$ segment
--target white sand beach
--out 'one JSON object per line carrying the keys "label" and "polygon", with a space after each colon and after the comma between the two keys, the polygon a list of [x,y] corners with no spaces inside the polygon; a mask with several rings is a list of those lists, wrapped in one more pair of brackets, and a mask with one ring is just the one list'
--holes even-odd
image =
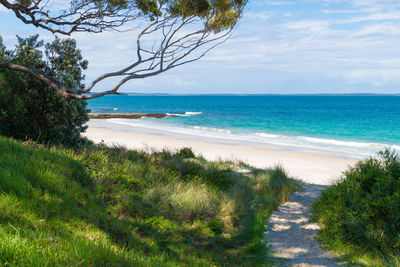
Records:
{"label": "white sand beach", "polygon": [[324,185],[328,185],[340,177],[341,173],[350,165],[354,164],[356,160],[348,158],[343,154],[323,152],[312,152],[293,150],[279,146],[229,140],[224,140],[210,137],[208,138],[184,134],[179,134],[153,129],[129,126],[118,125],[102,119],[93,119],[88,122],[88,126],[85,136],[97,143],[103,141],[108,145],[116,144],[123,145],[129,148],[149,150],[159,150],[165,148],[172,149],[178,149],[184,147],[191,147],[196,154],[200,154],[210,160],[240,160],[258,168],[270,167],[279,164],[283,166],[288,172],[290,176],[308,183]]}

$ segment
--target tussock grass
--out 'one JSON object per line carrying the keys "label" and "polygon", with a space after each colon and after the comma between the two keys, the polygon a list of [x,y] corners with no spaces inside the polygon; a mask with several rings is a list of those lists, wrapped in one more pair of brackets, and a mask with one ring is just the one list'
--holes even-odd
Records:
{"label": "tussock grass", "polygon": [[373,266],[400,266],[400,157],[393,152],[387,151],[380,153],[380,158],[371,158],[361,161],[344,173],[343,179],[333,186],[328,188],[314,204],[313,209],[313,218],[322,226],[319,236],[326,246],[343,256],[344,260],[362,265]]}
{"label": "tussock grass", "polygon": [[218,195],[214,190],[209,191],[209,189],[205,184],[193,183],[176,182],[174,183],[157,185],[147,190],[145,193],[144,199],[145,203],[151,206],[162,215],[168,217],[177,218],[181,221],[190,221],[203,219],[205,220],[209,220],[213,218],[218,214],[218,210],[220,205]]}
{"label": "tussock grass", "polygon": [[[79,151],[54,147],[48,148],[28,143],[23,143],[0,137],[0,265],[39,266],[182,266],[259,265],[268,264],[266,255],[267,250],[262,239],[265,221],[272,211],[296,189],[296,185],[280,167],[269,170],[260,170],[232,162],[209,162],[200,157],[196,157],[189,148],[174,152],[166,151],[147,153],[127,149],[123,147],[91,146]],[[250,169],[249,173],[237,173],[242,168]]]}

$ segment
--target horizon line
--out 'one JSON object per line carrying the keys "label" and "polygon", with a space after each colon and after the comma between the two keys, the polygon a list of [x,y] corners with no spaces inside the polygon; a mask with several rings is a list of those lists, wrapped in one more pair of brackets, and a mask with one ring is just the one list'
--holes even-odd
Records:
{"label": "horizon line", "polygon": [[400,96],[400,93],[202,93],[198,94],[182,93],[149,93],[127,92],[119,92],[119,94],[124,95],[145,95],[152,96],[150,95],[157,96]]}

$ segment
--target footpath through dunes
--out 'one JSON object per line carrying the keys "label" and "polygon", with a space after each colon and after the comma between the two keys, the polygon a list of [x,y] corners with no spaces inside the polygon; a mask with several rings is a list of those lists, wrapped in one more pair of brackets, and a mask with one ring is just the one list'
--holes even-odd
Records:
{"label": "footpath through dunes", "polygon": [[299,266],[303,267],[314,266],[327,266],[327,267],[340,265],[335,262],[333,256],[321,248],[316,236],[319,227],[317,224],[310,222],[311,207],[312,203],[326,187],[322,185],[308,184],[303,184],[301,190],[291,195],[288,202],[280,206],[279,210],[275,211],[269,219],[267,227],[266,238],[270,244],[273,253],[273,257],[276,261],[278,266]]}

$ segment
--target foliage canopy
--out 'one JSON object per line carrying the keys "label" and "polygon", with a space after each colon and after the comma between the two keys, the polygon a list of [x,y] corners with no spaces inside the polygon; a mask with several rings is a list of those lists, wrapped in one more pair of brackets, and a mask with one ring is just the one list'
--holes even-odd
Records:
{"label": "foliage canopy", "polygon": [[[63,98],[55,91],[39,80],[25,73],[11,71],[7,69],[0,69],[0,134],[19,139],[32,139],[41,143],[60,144],[70,146],[77,146],[84,141],[79,134],[87,128],[83,125],[88,119],[85,100],[67,99]],[[76,42],[71,39],[62,40],[57,38],[51,43],[46,44],[38,39],[38,34],[25,39],[18,37],[18,43],[13,51],[6,50],[0,38],[0,60],[6,60],[18,64],[22,64],[39,70],[58,79],[69,86],[83,87],[82,81],[84,77],[81,71],[87,67],[88,62],[82,58],[80,51],[76,47]]]}
{"label": "foliage canopy", "polygon": [[69,8],[64,5],[56,4],[56,1],[28,0],[20,0],[14,1],[0,0],[0,4],[14,11],[17,17],[26,23],[34,25],[55,32],[66,34],[70,34],[76,31],[86,31],[99,32],[104,30],[115,29],[130,21],[140,18],[146,18],[153,20],[162,16],[171,16],[183,18],[192,17],[197,17],[206,21],[206,25],[209,30],[219,31],[227,29],[233,26],[239,18],[246,0],[133,0],[94,0],[90,1],[86,0],[71,0]]}

